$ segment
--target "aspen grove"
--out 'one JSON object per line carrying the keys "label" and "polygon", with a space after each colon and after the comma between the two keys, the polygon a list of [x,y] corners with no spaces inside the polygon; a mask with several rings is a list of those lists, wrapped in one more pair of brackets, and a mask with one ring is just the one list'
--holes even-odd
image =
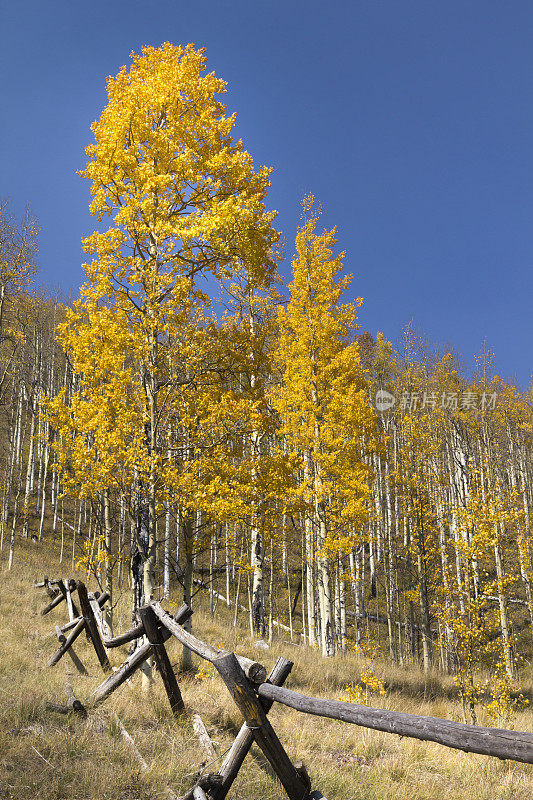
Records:
{"label": "aspen grove", "polygon": [[[430,347],[407,326],[401,347],[358,329],[357,314],[363,300],[347,301],[351,283],[334,230],[322,230],[316,200],[306,195],[287,287],[278,274],[283,254],[267,198],[272,170],[255,166],[242,141],[233,138],[236,120],[221,101],[227,83],[207,71],[204,50],[170,45],[145,48],[107,84],[108,103],[94,126],[83,176],[91,181],[91,211],[100,227],[82,243],[89,258],[79,299],[69,305],[32,290],[38,226],[29,216],[17,224],[5,203],[0,208],[0,412],[4,446],[1,464],[1,549],[16,570],[18,537],[61,541],[61,558],[95,578],[107,593],[131,592],[133,612],[152,599],[171,598],[194,605],[196,591],[206,598],[212,616],[221,603],[231,608],[234,624],[246,618],[254,635],[314,646],[326,657],[353,649],[452,673],[465,718],[476,723],[476,706],[483,701],[498,720],[520,704],[520,669],[533,652],[532,475],[533,397],[493,374],[490,353],[484,350],[470,376],[451,352]],[[183,668],[190,666],[190,653],[184,649]]]}

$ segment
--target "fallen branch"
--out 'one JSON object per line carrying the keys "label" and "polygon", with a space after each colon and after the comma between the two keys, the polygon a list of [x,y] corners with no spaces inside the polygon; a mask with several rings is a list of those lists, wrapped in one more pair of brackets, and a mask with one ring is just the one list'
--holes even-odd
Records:
{"label": "fallen branch", "polygon": [[191,717],[194,731],[207,754],[210,760],[216,759],[217,755],[212,741],[199,714],[193,713]]}
{"label": "fallen branch", "polygon": [[50,702],[46,702],[46,708],[57,713],[66,714],[73,712],[77,713],[84,717],[87,717],[87,711],[81,702],[75,697],[72,686],[67,683],[66,686],[68,705],[66,706],[61,705]]}
{"label": "fallen branch", "polygon": [[142,770],[148,769],[148,765],[137,748],[135,743],[133,739],[130,735],[125,727],[119,718],[117,713],[115,711],[114,715],[114,719],[124,739],[128,744],[135,758],[140,765]]}

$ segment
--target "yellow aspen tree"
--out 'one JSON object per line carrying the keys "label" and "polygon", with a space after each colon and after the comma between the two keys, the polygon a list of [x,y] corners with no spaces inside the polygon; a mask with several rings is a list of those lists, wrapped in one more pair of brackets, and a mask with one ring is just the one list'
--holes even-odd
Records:
{"label": "yellow aspen tree", "polygon": [[28,210],[19,224],[11,217],[7,200],[0,200],[0,401],[3,401],[12,368],[24,337],[24,327],[21,323],[28,309],[28,292],[36,272],[34,259],[37,251],[38,226]]}
{"label": "yellow aspen tree", "polygon": [[[114,421],[114,437],[120,441],[120,448],[99,450],[99,460],[119,463],[138,499],[136,514],[143,568],[144,601],[153,596],[157,516],[168,511],[169,496],[178,505],[180,467],[189,457],[188,432],[173,424],[178,419],[180,399],[211,367],[204,358],[209,299],[198,285],[201,278],[228,278],[245,262],[252,277],[260,282],[273,265],[271,249],[279,234],[271,227],[274,214],[263,207],[271,170],[255,168],[241,141],[231,138],[236,116],[228,116],[218,97],[226,91],[226,83],[206,71],[204,51],[193,46],[179,47],[166,43],[159,48],[147,47],[107,83],[108,104],[92,127],[95,142],[87,148],[88,162],[82,174],[91,180],[91,213],[109,225],[84,239],[84,248],[93,259],[85,268],[88,279],[61,335],[68,354],[78,352],[75,366],[81,376],[63,414],[67,415],[81,404]],[[97,380],[101,361],[113,361],[104,380]],[[95,462],[88,457],[83,467],[88,481]],[[107,332],[100,329],[105,316],[109,315]],[[177,431],[179,441],[173,441],[171,431]],[[121,383],[123,397],[116,397]]]}
{"label": "yellow aspen tree", "polygon": [[198,500],[209,517],[220,524],[242,522],[249,530],[251,593],[251,627],[255,634],[265,635],[266,592],[264,583],[265,537],[274,536],[279,516],[276,504],[291,481],[290,461],[274,443],[277,419],[268,404],[267,388],[271,378],[270,356],[274,327],[272,298],[266,284],[262,287],[252,287],[244,270],[238,283],[234,281],[228,290],[233,302],[216,330],[217,340],[218,380],[214,380],[190,410],[200,422],[201,431],[197,449],[199,482],[204,496]]}
{"label": "yellow aspen tree", "polygon": [[315,232],[319,217],[311,195],[303,200],[303,223],[296,236],[296,254],[288,304],[279,306],[279,341],[275,356],[281,377],[280,384],[271,393],[282,422],[280,433],[285,436],[289,450],[299,455],[301,472],[305,477],[299,491],[316,537],[321,644],[323,655],[333,655],[335,648],[332,587],[330,567],[341,551],[348,552],[354,544],[352,530],[365,519],[370,472],[364,461],[365,438],[371,438],[375,418],[367,400],[365,376],[354,337],[359,300],[354,304],[341,304],[341,297],[351,281],[349,276],[341,276],[344,254],[333,255],[336,243],[335,230]]}

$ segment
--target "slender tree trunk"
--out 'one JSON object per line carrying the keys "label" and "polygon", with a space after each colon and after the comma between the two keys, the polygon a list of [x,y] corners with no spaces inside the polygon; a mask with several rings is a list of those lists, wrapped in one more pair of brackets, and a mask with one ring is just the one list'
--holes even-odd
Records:
{"label": "slender tree trunk", "polygon": [[[105,590],[109,595],[109,600],[106,605],[104,613],[106,621],[110,629],[112,629],[113,617],[112,619],[113,601],[113,570],[112,547],[112,531],[110,507],[110,494],[109,489],[105,489],[103,493],[103,510],[104,532],[105,558]],[[80,522],[81,520],[81,508],[80,510]]]}
{"label": "slender tree trunk", "polygon": [[22,534],[23,538],[27,538],[29,534],[29,510],[32,478],[34,462],[34,452],[35,440],[36,422],[37,414],[35,410],[31,409],[32,417],[31,421],[30,434],[28,457],[26,477],[24,501],[23,514],[23,521]]}
{"label": "slender tree trunk", "polygon": [[[192,607],[192,594],[194,567],[194,552],[195,548],[194,541],[194,526],[192,518],[189,513],[184,511],[182,521],[183,549],[185,561],[183,575],[183,601],[190,607]],[[182,671],[189,671],[193,669],[192,654],[189,648],[184,645],[182,650],[181,667]],[[190,619],[183,625],[187,630],[191,631],[191,624]]]}

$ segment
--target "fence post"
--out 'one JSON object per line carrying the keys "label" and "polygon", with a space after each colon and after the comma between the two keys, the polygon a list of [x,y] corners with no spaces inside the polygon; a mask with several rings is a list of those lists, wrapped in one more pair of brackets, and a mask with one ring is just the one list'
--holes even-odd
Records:
{"label": "fence post", "polygon": [[[137,670],[151,654],[152,649],[150,643],[145,643],[126,659],[120,667],[103,681],[103,683],[92,692],[88,699],[92,706],[96,706],[104,700]],[[174,616],[175,621],[184,621],[192,615],[192,610],[184,603],[178,610]],[[160,632],[165,642],[170,638],[171,634],[165,629]]]}
{"label": "fence post", "polygon": [[65,594],[58,588],[57,592],[51,600],[41,611],[41,615],[43,616],[47,614],[54,608],[60,604],[65,598]]}
{"label": "fence post", "polygon": [[301,778],[288,756],[271,725],[261,704],[250,683],[233,653],[229,653],[216,658],[213,663],[226,685],[236,704],[243,715],[247,725],[252,731],[256,742],[262,750],[281,782],[291,800],[305,800],[309,792],[308,787]]}
{"label": "fence post", "polygon": [[[70,629],[70,632],[64,643],[63,641],[59,648],[53,656],[49,660],[46,665],[50,667],[56,664],[69,649],[78,637],[86,628],[85,618],[82,616],[60,629],[63,633],[65,628]],[[104,592],[98,599],[99,604],[104,605],[109,598],[108,592]]]}
{"label": "fence post", "polygon": [[[222,783],[214,788],[210,793],[215,800],[224,800],[230,789],[246,756],[250,749],[254,739],[253,732],[245,722],[239,732],[223,762],[218,773],[222,779]],[[294,663],[284,658],[280,657],[266,680],[273,685],[282,686],[290,673]],[[262,697],[260,701],[266,714],[273,705],[273,701],[266,702]]]}
{"label": "fence post", "polygon": [[86,630],[91,640],[102,668],[106,672],[111,671],[111,666],[98,630],[93,610],[90,604],[87,591],[85,584],[80,581],[77,585],[78,591],[78,595],[85,625]]}
{"label": "fence post", "polygon": [[138,610],[139,615],[143,624],[148,640],[151,645],[155,660],[163,681],[172,711],[175,717],[179,717],[181,712],[185,707],[179,687],[167,653],[165,648],[164,639],[156,616],[151,606],[147,605]]}

